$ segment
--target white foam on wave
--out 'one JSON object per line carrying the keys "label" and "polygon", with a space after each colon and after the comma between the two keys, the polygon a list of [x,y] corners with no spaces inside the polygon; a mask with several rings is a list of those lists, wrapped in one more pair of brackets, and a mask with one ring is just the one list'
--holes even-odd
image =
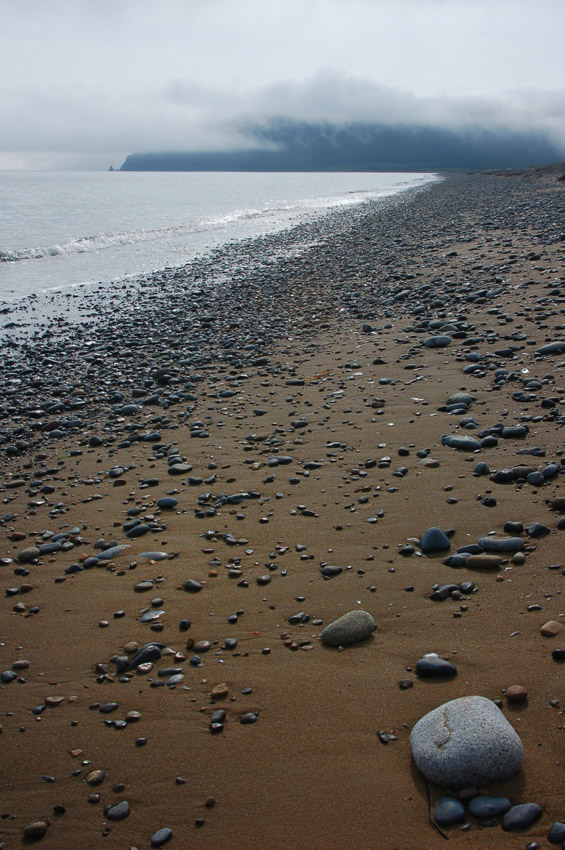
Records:
{"label": "white foam on wave", "polygon": [[[0,250],[0,262],[13,262],[62,257],[69,255],[93,253],[122,246],[202,232],[229,227],[242,221],[262,219],[269,220],[280,218],[283,225],[288,223],[288,219],[294,216],[306,215],[332,209],[356,205],[368,200],[393,195],[421,182],[417,179],[412,181],[400,181],[390,188],[378,190],[355,190],[336,196],[327,196],[306,198],[296,202],[267,204],[260,208],[243,208],[189,222],[157,228],[75,237],[59,244],[12,250]],[[426,175],[423,181],[428,182],[435,177],[431,175]]]}

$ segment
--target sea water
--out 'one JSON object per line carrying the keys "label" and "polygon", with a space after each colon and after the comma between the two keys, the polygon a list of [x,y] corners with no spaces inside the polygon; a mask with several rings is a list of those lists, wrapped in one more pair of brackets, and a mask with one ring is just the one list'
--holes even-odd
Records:
{"label": "sea water", "polygon": [[239,173],[87,172],[0,172],[0,301],[11,303],[23,297],[86,284],[104,284],[183,264],[229,242],[275,232],[335,210],[351,207],[369,200],[380,200],[437,179],[437,175],[425,173]]}

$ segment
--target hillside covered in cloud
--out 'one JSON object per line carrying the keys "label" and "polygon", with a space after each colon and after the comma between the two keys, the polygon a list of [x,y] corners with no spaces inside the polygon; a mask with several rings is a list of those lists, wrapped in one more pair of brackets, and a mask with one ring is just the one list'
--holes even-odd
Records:
{"label": "hillside covered in cloud", "polygon": [[238,147],[221,151],[169,151],[130,154],[120,168],[124,171],[381,171],[396,170],[429,171],[456,169],[492,169],[521,168],[551,163],[564,158],[565,147],[544,132],[515,129],[448,128],[406,124],[390,125],[368,122],[332,123],[276,118],[262,122],[252,122],[238,126]]}

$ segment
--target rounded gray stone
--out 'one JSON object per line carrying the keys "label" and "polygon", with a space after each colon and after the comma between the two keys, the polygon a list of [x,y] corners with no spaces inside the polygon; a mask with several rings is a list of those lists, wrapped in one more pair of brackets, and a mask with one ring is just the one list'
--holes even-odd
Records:
{"label": "rounded gray stone", "polygon": [[502,825],[502,829],[507,832],[523,830],[527,829],[541,817],[542,813],[541,807],[535,803],[527,803],[514,806],[507,811],[503,818]]}
{"label": "rounded gray stone", "polygon": [[17,556],[19,563],[26,564],[24,563],[29,563],[33,560],[37,559],[40,555],[40,550],[38,547],[30,546],[20,551]]}
{"label": "rounded gray stone", "polygon": [[469,810],[472,815],[478,819],[488,819],[505,814],[511,807],[511,803],[509,799],[504,797],[477,796],[469,802]]}
{"label": "rounded gray stone", "polygon": [[455,404],[463,404],[469,406],[471,405],[475,397],[468,393],[458,392],[453,394],[448,398],[447,403],[448,405]]}
{"label": "rounded gray stone", "polygon": [[448,435],[442,435],[442,444],[461,451],[475,451],[481,448],[481,442],[475,438],[470,436]]}
{"label": "rounded gray stone", "polygon": [[128,817],[130,813],[130,804],[125,800],[113,806],[108,806],[104,811],[105,815],[109,820],[116,821],[122,820]]}
{"label": "rounded gray stone", "polygon": [[434,821],[441,826],[450,826],[458,823],[462,823],[465,819],[465,806],[459,801],[450,797],[442,797],[436,803],[434,809]]}
{"label": "rounded gray stone", "polygon": [[451,337],[444,335],[439,335],[437,336],[429,337],[423,343],[425,347],[430,348],[442,348],[447,346],[452,342]]}
{"label": "rounded gray stone", "polygon": [[431,554],[444,552],[450,550],[451,544],[449,539],[442,530],[437,527],[429,527],[420,540],[420,546],[424,554]]}
{"label": "rounded gray stone", "polygon": [[372,616],[368,612],[360,610],[355,610],[347,613],[324,628],[321,634],[321,638],[323,643],[328,646],[347,646],[364,640],[370,636],[376,628],[376,624]]}
{"label": "rounded gray stone", "polygon": [[520,767],[523,756],[523,747],[519,736],[496,705],[490,700],[481,696],[468,696],[447,702],[428,713],[417,722],[411,733],[410,742],[414,758],[419,769],[429,781],[451,788],[462,788],[470,786],[487,786],[491,783],[504,780],[514,775]]}
{"label": "rounded gray stone", "polygon": [[524,549],[524,540],[516,537],[501,538],[497,538],[485,536],[479,539],[478,543],[485,551],[494,553],[507,552],[515,552]]}

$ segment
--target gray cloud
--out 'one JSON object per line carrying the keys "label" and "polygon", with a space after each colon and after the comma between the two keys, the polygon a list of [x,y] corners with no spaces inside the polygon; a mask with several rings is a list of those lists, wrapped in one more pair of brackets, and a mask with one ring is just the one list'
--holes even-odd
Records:
{"label": "gray cloud", "polygon": [[560,39],[565,28],[565,4],[560,0],[427,0],[287,0],[284,4],[253,0],[209,0],[124,0],[116,4],[106,0],[21,0],[17,3],[0,0],[4,26],[0,35],[0,73],[5,82],[0,91],[0,167],[18,164],[89,167],[119,162],[128,152],[144,150],[217,150],[251,145],[244,128],[279,117],[310,122],[412,124],[444,128],[534,131],[565,145],[565,56]]}
{"label": "gray cloud", "polygon": [[218,150],[251,146],[244,127],[282,117],[304,121],[340,123],[357,122],[429,126],[460,130],[479,129],[536,131],[565,146],[565,90],[552,92],[520,91],[510,92],[502,98],[468,97],[423,97],[327,70],[303,82],[282,82],[240,92],[176,80],[161,89],[143,93],[122,94],[90,91],[21,91],[16,99],[0,94],[0,112],[5,122],[0,138],[0,150],[52,154],[59,163],[63,154],[72,155],[75,161],[87,161],[90,154],[100,161],[110,156],[119,158],[132,151],[171,150]]}

